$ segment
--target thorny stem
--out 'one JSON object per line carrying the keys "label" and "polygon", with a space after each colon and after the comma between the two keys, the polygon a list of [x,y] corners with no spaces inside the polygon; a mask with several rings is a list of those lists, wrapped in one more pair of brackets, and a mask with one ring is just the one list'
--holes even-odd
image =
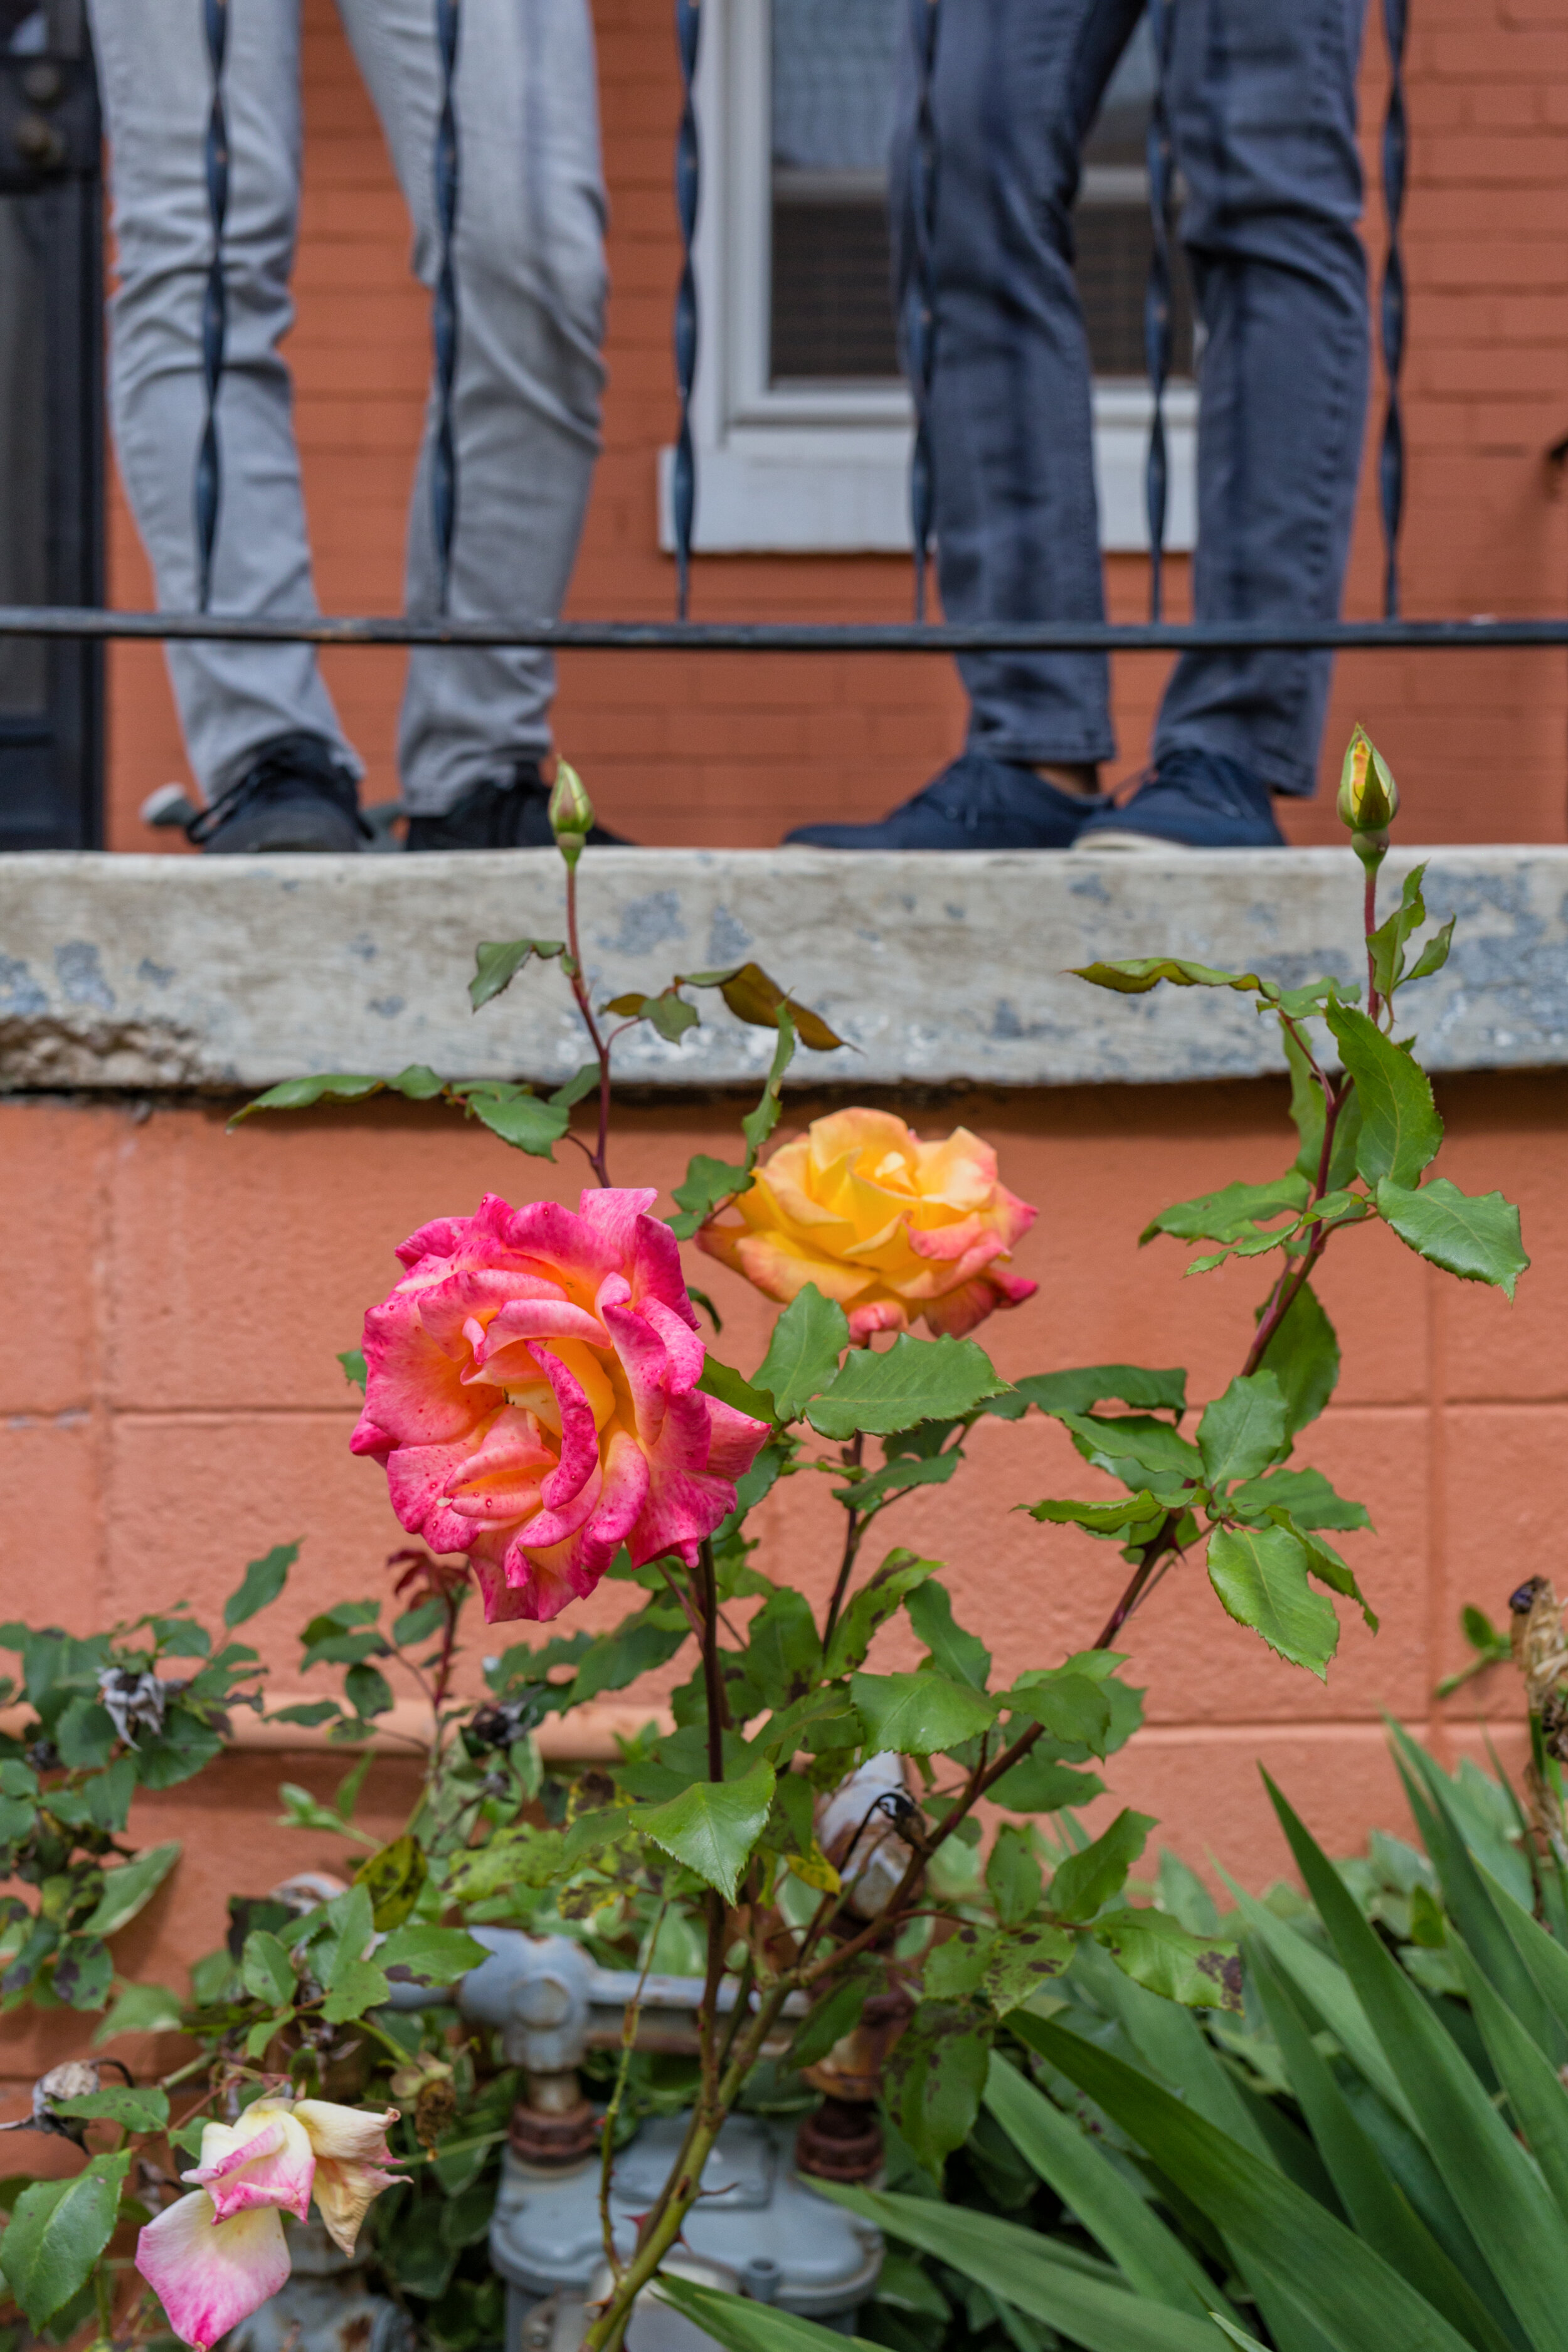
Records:
{"label": "thorny stem", "polygon": [[588,1033],[599,1067],[597,1144],[595,1150],[587,1153],[599,1186],[608,1188],[607,1150],[611,1098],[611,1070],[609,1050],[596,1024],[584,973],[578,931],[575,858],[567,859],[565,906],[568,948],[573,964],[570,983],[582,1018]]}
{"label": "thorny stem", "polygon": [[614,2137],[636,2041],[642,1998],[668,1905],[663,1902],[647,1936],[644,1959],[637,1988],[623,2017],[621,2048],[613,2091],[602,2122],[600,2179],[598,2202],[604,2251],[615,2278],[618,2281],[625,2270],[615,2245],[609,2202],[614,2155]]}
{"label": "thorny stem", "polygon": [[[829,1604],[822,1639],[825,1653],[830,1643],[838,1620],[864,1529],[856,1511],[851,1506],[847,1512],[847,1524],[842,1559]],[[843,1460],[846,1467],[859,1467],[863,1458],[864,1433],[857,1432],[849,1444],[843,1449]]]}

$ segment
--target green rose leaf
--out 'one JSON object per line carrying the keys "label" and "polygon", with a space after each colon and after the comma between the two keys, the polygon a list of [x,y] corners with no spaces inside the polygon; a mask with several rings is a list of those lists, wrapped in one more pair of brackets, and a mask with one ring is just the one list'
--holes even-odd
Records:
{"label": "green rose leaf", "polygon": [[1385,1176],[1374,1188],[1378,1210],[1398,1237],[1420,1255],[1462,1279],[1484,1282],[1502,1289],[1511,1302],[1517,1280],[1531,1263],[1522,1247],[1519,1210],[1500,1192],[1470,1197],[1447,1179],[1436,1178],[1414,1191]]}
{"label": "green rose leaf", "polygon": [[999,2016],[1021,2006],[1049,1979],[1062,1973],[1070,1963],[1079,1940],[1065,1928],[1043,1921],[1031,1925],[1021,1925],[993,1937],[978,1988]]}
{"label": "green rose leaf", "polygon": [[1007,1810],[1026,1814],[1084,1807],[1104,1792],[1105,1783],[1094,1773],[1076,1769],[1033,1749],[988,1789],[987,1797]]}
{"label": "green rose leaf", "polygon": [[1279,1654],[1326,1679],[1327,1664],[1338,1645],[1339,1623],[1331,1601],[1310,1588],[1305,1546],[1285,1528],[1274,1526],[1215,1529],[1209,1541],[1207,1560],[1209,1578],[1226,1612],[1239,1622],[1255,1629]]}
{"label": "green rose leaf", "polygon": [[1184,1412],[1186,1408],[1186,1373],[1184,1368],[1157,1369],[1110,1363],[1026,1377],[1015,1382],[1012,1389],[985,1407],[989,1414],[1016,1420],[1029,1405],[1050,1416],[1068,1412],[1088,1413],[1107,1402],[1117,1401],[1136,1411]]}
{"label": "green rose leaf", "polygon": [[689,1239],[726,1201],[750,1191],[754,1180],[749,1169],[702,1153],[689,1159],[686,1179],[671,1190],[679,1213],[667,1221],[679,1240]]}
{"label": "green rose leaf", "polygon": [[1227,1513],[1260,1517],[1278,1508],[1287,1512],[1299,1528],[1351,1530],[1373,1527],[1364,1505],[1339,1495],[1323,1474],[1315,1468],[1279,1469],[1235,1487],[1226,1499]]}
{"label": "green rose leaf", "polygon": [[1362,1127],[1356,1152],[1356,1170],[1373,1188],[1385,1177],[1400,1186],[1411,1186],[1439,1149],[1444,1126],[1436,1110],[1429,1079],[1411,1055],[1386,1037],[1365,1014],[1352,1007],[1333,1004],[1324,1015],[1339,1045],[1344,1066],[1354,1080],[1362,1109]]}
{"label": "green rose leaf", "polygon": [[935,1666],[951,1679],[984,1692],[987,1688],[992,1661],[991,1653],[980,1638],[958,1626],[953,1620],[950,1595],[940,1582],[930,1577],[908,1593],[904,1607],[918,1638],[926,1644]]}
{"label": "green rose leaf", "polygon": [[1286,1216],[1293,1221],[1307,1203],[1310,1188],[1308,1180],[1295,1169],[1262,1185],[1233,1181],[1218,1191],[1171,1205],[1152,1219],[1139,1236],[1141,1246],[1161,1234],[1185,1240],[1206,1238],[1226,1244],[1251,1234],[1256,1225]]}
{"label": "green rose leaf", "polygon": [[1321,1535],[1308,1534],[1282,1511],[1271,1514],[1277,1524],[1285,1524],[1304,1546],[1310,1572],[1335,1591],[1357,1602],[1370,1631],[1377,1633],[1380,1620],[1368,1604],[1348,1563]]}
{"label": "green rose leaf", "polygon": [[507,1143],[531,1156],[552,1160],[554,1145],[565,1136],[571,1124],[566,1107],[542,1099],[523,1086],[488,1082],[466,1082],[452,1090],[468,1112]]}
{"label": "green rose leaf", "polygon": [[1134,1414],[1110,1418],[1059,1412],[1054,1416],[1068,1429],[1081,1456],[1135,1491],[1151,1488],[1162,1495],[1188,1482],[1199,1483],[1204,1475],[1204,1461],[1198,1446],[1183,1438],[1168,1423],[1149,1416]]}
{"label": "green rose leaf", "polygon": [[808,1402],[805,1416],[821,1435],[845,1440],[858,1432],[885,1433],[907,1429],[922,1421],[958,1418],[1006,1388],[976,1342],[946,1335],[924,1341],[900,1332],[890,1349],[878,1352],[869,1348],[852,1350],[826,1392]]}
{"label": "green rose leaf", "polygon": [[1309,1282],[1302,1283],[1269,1339],[1258,1369],[1276,1376],[1283,1397],[1288,1433],[1294,1434],[1320,1415],[1338,1382],[1341,1359],[1334,1328]]}
{"label": "green rose leaf", "polygon": [[1151,1532],[1167,1515],[1167,1506],[1144,1490],[1112,1503],[1047,1498],[1033,1506],[1015,1506],[1040,1522],[1076,1525],[1094,1535],[1135,1539]]}
{"label": "green rose leaf", "polygon": [[916,1755],[948,1752],[991,1727],[997,1711],[994,1699],[934,1672],[881,1675],[854,1673],[850,1685],[853,1705],[866,1725],[871,1748]]}
{"label": "green rose leaf", "polygon": [[1225,987],[1243,992],[1258,992],[1265,985],[1255,973],[1238,974],[1184,959],[1165,956],[1096,962],[1074,970],[1074,974],[1096,985],[1126,994],[1146,993],[1163,981],[1183,987],[1202,986]]}
{"label": "green rose leaf", "polygon": [[920,1559],[904,1549],[894,1549],[863,1586],[857,1591],[839,1620],[827,1648],[826,1672],[830,1678],[837,1678],[863,1663],[875,1633],[898,1607],[933,1573],[937,1563]]}
{"label": "green rose leaf", "polygon": [[414,1911],[428,1875],[425,1851],[413,1836],[405,1833],[366,1856],[353,1873],[353,1883],[363,1885],[371,1895],[374,1926],[377,1931],[387,1932],[402,1927]]}
{"label": "green rose leaf", "polygon": [[778,1418],[774,1399],[766,1390],[745,1380],[741,1374],[709,1353],[705,1358],[703,1372],[697,1384],[701,1392],[714,1397],[754,1419],[772,1423]]}
{"label": "green rose leaf", "polygon": [[122,2033],[154,2033],[178,2030],[182,2020],[182,2002],[172,1990],[152,1983],[123,1985],[112,2008],[93,2034],[93,2047],[98,2047]]}
{"label": "green rose leaf", "polygon": [[170,1841],[146,1850],[130,1862],[106,1873],[103,1892],[91,1915],[80,1924],[80,1934],[105,1938],[118,1932],[141,1911],[179,1859],[183,1848],[178,1841]]}
{"label": "green rose leaf", "polygon": [[839,2040],[855,2027],[876,1979],[869,1971],[847,1975],[816,2000],[795,2032],[784,2063],[791,2068],[803,2069],[819,2063]]}
{"label": "green rose leaf", "polygon": [[74,2098],[49,2100],[49,2110],[57,2116],[85,2120],[109,2120],[131,2131],[157,2131],[168,2124],[170,2109],[166,2093],[154,2085],[143,2087],[112,2084],[97,2092]]}
{"label": "green rose leaf", "polygon": [[848,1342],[847,1320],[841,1307],[807,1282],[776,1321],[766,1355],[755,1376],[757,1385],[772,1393],[780,1421],[797,1419],[803,1407],[833,1381]]}
{"label": "green rose leaf", "polygon": [[1130,1906],[1095,1919],[1092,1933],[1131,1979],[1164,1998],[1194,2007],[1215,2008],[1237,2013],[1242,2010],[1242,1968],[1236,1944],[1191,1934],[1175,1918],[1149,1907]]}
{"label": "green rose leaf", "polygon": [[342,1952],[333,1969],[321,2014],[328,2023],[348,2022],[362,2016],[368,2009],[386,2003],[391,1990],[386,1976],[378,1965],[351,1957]]}
{"label": "green rose leaf", "polygon": [[1042,1873],[1029,1833],[1009,1823],[999,1830],[985,1868],[985,1885],[1003,1927],[1020,1927],[1038,1907],[1042,1892]]}
{"label": "green rose leaf", "polygon": [[804,1595],[789,1586],[776,1590],[750,1621],[747,1642],[747,1665],[768,1709],[776,1711],[801,1699],[814,1689],[822,1670],[822,1648],[811,1606]]}
{"label": "green rose leaf", "polygon": [[900,1455],[866,1477],[847,1479],[831,1489],[835,1501],[863,1515],[870,1514],[900,1494],[920,1486],[945,1484],[952,1477],[963,1457],[960,1448],[923,1457]]}
{"label": "green rose leaf", "polygon": [[1262,1371],[1233,1380],[1222,1396],[1206,1406],[1198,1431],[1198,1444],[1211,1487],[1253,1477],[1264,1470],[1283,1451],[1287,1439],[1285,1404],[1279,1382],[1272,1371]]}
{"label": "green rose leaf", "polygon": [[475,1012],[508,987],[514,977],[533,959],[549,960],[563,955],[564,941],[524,938],[506,942],[485,941],[479,944],[476,950],[476,972],[468,986],[472,1008]]}
{"label": "green rose leaf", "polygon": [[274,2010],[292,2001],[298,1990],[296,1974],[287,1949],[275,1935],[259,1928],[246,1937],[241,1958],[241,1980],[250,1996]]}
{"label": "green rose leaf", "polygon": [[939,2178],[946,2156],[963,2142],[975,2122],[989,2065],[992,2023],[965,2002],[922,2000],[893,2050],[886,2066],[889,2098],[900,2133],[920,2164]]}
{"label": "green rose leaf", "polygon": [[789,1008],[781,1004],[777,1017],[778,1038],[763,1094],[756,1108],[741,1120],[742,1132],[747,1147],[747,1166],[751,1165],[775,1127],[781,1113],[782,1078],[795,1054],[796,1031]]}
{"label": "green rose leaf", "polygon": [[5,2282],[34,2329],[39,2329],[84,2286],[115,2227],[121,2193],[132,2158],[130,2149],[92,2158],[83,2171],[68,2179],[36,2182],[20,2192],[4,2236],[4,2263]]}
{"label": "green rose leaf", "polygon": [[742,1872],[769,1814],[776,1780],[773,1769],[763,1760],[740,1780],[721,1782],[697,1781],[666,1804],[637,1810],[635,1826],[733,1903]]}
{"label": "green rose leaf", "polygon": [[231,1630],[245,1622],[278,1599],[284,1588],[289,1570],[299,1556],[299,1542],[278,1545],[262,1557],[248,1563],[240,1585],[226,1601],[223,1612],[226,1628]]}
{"label": "green rose leaf", "polygon": [[1051,1910],[1067,1920],[1089,1920],[1121,1891],[1131,1865],[1142,1853],[1150,1831],[1156,1825],[1153,1818],[1124,1808],[1099,1838],[1082,1851],[1068,1855],[1055,1869],[1048,1895]]}
{"label": "green rose leaf", "polygon": [[1103,1759],[1113,1718],[1110,1699],[1100,1680],[1065,1667],[1030,1671],[997,1698],[998,1706],[1013,1709],[1037,1722],[1058,1741],[1076,1745]]}
{"label": "green rose leaf", "polygon": [[577,1706],[605,1691],[623,1688],[674,1656],[691,1632],[683,1612],[670,1600],[659,1598],[608,1633],[595,1639],[583,1654],[571,1691],[571,1705]]}
{"label": "green rose leaf", "polygon": [[392,1980],[405,1980],[426,1986],[447,1986],[483,1963],[490,1955],[488,1948],[462,1929],[445,1927],[412,1920],[394,1929],[375,1950],[375,1965]]}

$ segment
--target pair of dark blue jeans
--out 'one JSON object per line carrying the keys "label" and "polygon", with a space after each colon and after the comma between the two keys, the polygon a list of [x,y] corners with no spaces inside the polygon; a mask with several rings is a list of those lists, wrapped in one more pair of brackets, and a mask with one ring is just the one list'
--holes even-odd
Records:
{"label": "pair of dark blue jeans", "polygon": [[[1368,385],[1368,317],[1354,100],[1364,0],[1173,0],[1166,97],[1184,198],[1180,225],[1202,328],[1194,601],[1200,620],[1336,615],[1352,528]],[[1104,608],[1093,470],[1090,364],[1073,271],[1072,215],[1083,143],[1108,81],[1142,15],[1142,0],[943,0],[931,92],[935,137],[934,364],[930,398],[939,579],[944,613],[954,622],[1100,619]],[[1184,654],[1165,691],[1154,738],[1155,761],[1181,747],[1224,754],[1285,793],[1311,792],[1331,675],[1328,655],[1253,651]],[[1088,762],[1114,756],[1106,659],[1086,655],[964,656],[959,666],[972,702],[970,749],[1024,762]],[[900,316],[906,316],[916,265],[910,164],[916,104],[913,30],[929,0],[912,0],[894,157],[893,222]]]}

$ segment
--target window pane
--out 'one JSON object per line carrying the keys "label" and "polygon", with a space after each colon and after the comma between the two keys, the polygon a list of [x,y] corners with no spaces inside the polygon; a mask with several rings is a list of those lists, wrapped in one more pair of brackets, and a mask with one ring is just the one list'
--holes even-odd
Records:
{"label": "window pane", "polygon": [[[772,0],[772,286],[770,378],[772,382],[886,381],[899,374],[889,268],[886,172],[892,118],[896,56],[905,0]],[[1151,248],[1143,141],[1153,83],[1152,47],[1142,22],[1109,88],[1085,152],[1085,173],[1076,215],[1077,271],[1094,372],[1107,377],[1143,373],[1143,295]],[[1173,373],[1191,373],[1192,303],[1179,252],[1173,270]]]}

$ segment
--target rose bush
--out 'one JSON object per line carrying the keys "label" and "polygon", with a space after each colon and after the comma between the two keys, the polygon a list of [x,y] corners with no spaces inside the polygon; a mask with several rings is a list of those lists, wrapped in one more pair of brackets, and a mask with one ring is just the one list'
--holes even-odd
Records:
{"label": "rose bush", "polygon": [[693,1568],[700,1545],[735,1507],[735,1486],[769,1433],[766,1425],[698,1391],[705,1360],[673,1234],[651,1212],[653,1191],[613,1188],[584,1192],[577,1213],[546,1202],[517,1210],[489,1195],[475,1216],[440,1219],[420,1229],[396,1251],[406,1274],[365,1321],[366,1406],[352,1444],[384,1465],[397,1517],[438,1553],[464,1553],[472,1561],[489,1619],[546,1620],[593,1591],[624,1543],[635,1567],[671,1554]]}
{"label": "rose bush", "polygon": [[859,1106],[824,1117],[775,1150],[731,1206],[740,1220],[711,1218],[696,1235],[700,1246],[781,1303],[789,1304],[808,1282],[846,1309],[852,1340],[863,1344],[876,1330],[904,1330],[921,1317],[933,1333],[963,1335],[1000,1307],[1016,1305],[1033,1295],[1038,1285],[1007,1270],[1011,1248],[1030,1227],[1037,1212],[999,1183],[995,1151],[962,1126],[941,1141],[924,1142],[896,1115]]}
{"label": "rose bush", "polygon": [[304,2221],[313,2194],[329,2233],[343,2252],[353,2254],[363,2217],[374,2197],[399,2177],[385,2168],[393,2160],[384,2137],[398,2110],[360,2111],[321,2100],[262,2098],[247,2108],[235,2124],[208,2123],[203,2132],[200,2163],[181,2178],[196,2185],[142,2228],[137,2242],[136,2267],[159,2295],[174,2334],[202,2352],[287,2283],[291,2264],[280,2218],[285,2211]]}

